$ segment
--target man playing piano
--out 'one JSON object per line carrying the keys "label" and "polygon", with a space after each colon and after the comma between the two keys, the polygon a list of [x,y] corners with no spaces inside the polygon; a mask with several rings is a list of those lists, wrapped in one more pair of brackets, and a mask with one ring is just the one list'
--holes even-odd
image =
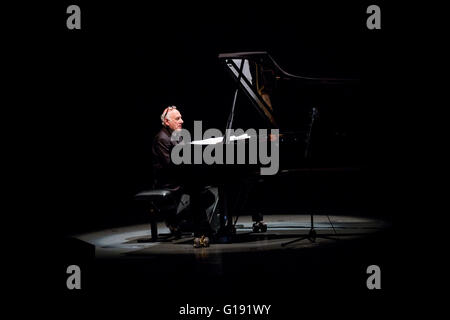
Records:
{"label": "man playing piano", "polygon": [[182,194],[189,194],[190,198],[190,203],[189,208],[177,213],[176,209],[169,212],[166,219],[166,223],[172,234],[176,237],[181,237],[181,225],[182,219],[186,218],[187,213],[190,213],[193,224],[194,237],[194,247],[203,247],[209,245],[209,237],[211,233],[204,206],[204,187],[192,181],[187,181],[183,178],[181,170],[175,166],[171,160],[171,152],[174,146],[181,141],[171,141],[172,132],[182,129],[183,120],[181,114],[174,105],[165,108],[161,116],[162,129],[156,135],[153,141],[152,152],[152,157],[154,177],[154,187],[166,189],[170,190],[175,198],[177,204],[181,201]]}

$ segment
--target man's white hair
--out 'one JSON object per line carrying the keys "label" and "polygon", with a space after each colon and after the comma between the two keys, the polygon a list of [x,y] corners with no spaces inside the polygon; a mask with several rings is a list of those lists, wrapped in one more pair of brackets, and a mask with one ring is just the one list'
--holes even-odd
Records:
{"label": "man's white hair", "polygon": [[176,106],[170,106],[166,107],[160,117],[162,125],[165,126],[165,123],[164,121],[167,117],[170,121],[170,117],[169,115],[170,111],[174,110],[175,108],[176,110]]}

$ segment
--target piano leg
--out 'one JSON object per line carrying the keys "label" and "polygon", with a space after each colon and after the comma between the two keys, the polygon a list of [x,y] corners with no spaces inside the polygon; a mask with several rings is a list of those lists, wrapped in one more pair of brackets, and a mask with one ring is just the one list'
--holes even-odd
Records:
{"label": "piano leg", "polygon": [[222,184],[218,186],[219,201],[220,219],[220,228],[217,234],[217,238],[218,242],[223,243],[228,243],[232,242],[232,239],[236,232],[235,227],[233,223],[233,215],[232,206],[230,202],[232,199],[231,192],[233,187],[229,184]]}

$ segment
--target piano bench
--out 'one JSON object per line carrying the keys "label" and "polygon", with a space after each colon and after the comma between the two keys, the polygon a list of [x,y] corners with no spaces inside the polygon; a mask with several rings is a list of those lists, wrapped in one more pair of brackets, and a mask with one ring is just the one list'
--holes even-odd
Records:
{"label": "piano bench", "polygon": [[176,210],[177,204],[173,196],[171,191],[166,189],[154,189],[138,192],[134,197],[135,200],[144,205],[144,208],[150,212],[151,239],[153,241],[157,241],[158,237],[157,222],[164,214],[170,210]]}

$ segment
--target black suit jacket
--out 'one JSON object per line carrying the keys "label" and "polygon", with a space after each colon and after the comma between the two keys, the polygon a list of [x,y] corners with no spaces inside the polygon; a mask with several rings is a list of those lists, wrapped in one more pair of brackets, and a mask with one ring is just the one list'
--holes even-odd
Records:
{"label": "black suit jacket", "polygon": [[153,141],[152,150],[152,162],[154,178],[154,188],[163,188],[175,191],[180,189],[180,183],[177,178],[175,167],[171,160],[171,152],[173,148],[179,141],[171,141],[171,132],[167,127],[162,127],[160,131],[156,135]]}

